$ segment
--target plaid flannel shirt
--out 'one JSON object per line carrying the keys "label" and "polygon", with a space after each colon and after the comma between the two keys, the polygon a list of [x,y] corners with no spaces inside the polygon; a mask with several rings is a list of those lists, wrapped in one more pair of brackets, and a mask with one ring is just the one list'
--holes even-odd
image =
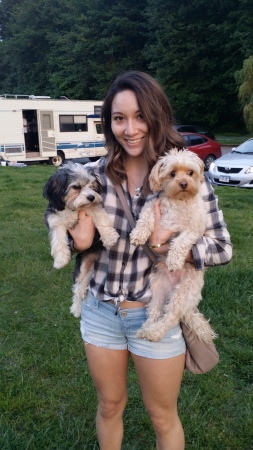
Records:
{"label": "plaid flannel shirt", "polygon": [[[121,236],[115,245],[111,249],[103,247],[94,265],[94,272],[90,284],[90,289],[95,297],[101,300],[119,299],[136,300],[146,303],[151,299],[150,282],[150,277],[152,270],[152,262],[141,246],[136,247],[131,245],[129,237],[131,229],[112,182],[105,173],[105,157],[93,163],[89,163],[85,166],[89,171],[94,172],[100,181],[102,189],[103,206],[111,218],[113,226]],[[222,212],[218,208],[218,203],[212,187],[206,179],[201,188],[201,193],[208,212],[208,220],[205,235],[196,242],[192,249],[195,269],[202,270],[207,266],[212,266],[228,263],[232,256],[232,247],[229,234],[224,221]],[[145,197],[142,193],[138,196],[131,197],[128,191],[126,180],[122,184],[125,196],[134,217],[138,221],[139,214],[145,202],[153,200],[159,195],[151,193]]]}

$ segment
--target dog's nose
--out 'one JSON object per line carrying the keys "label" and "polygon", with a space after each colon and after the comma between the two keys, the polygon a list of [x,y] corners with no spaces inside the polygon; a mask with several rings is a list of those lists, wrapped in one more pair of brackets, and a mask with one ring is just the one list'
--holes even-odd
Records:
{"label": "dog's nose", "polygon": [[87,198],[88,201],[92,203],[95,199],[95,196],[93,195],[88,195]]}
{"label": "dog's nose", "polygon": [[184,190],[187,188],[188,184],[188,183],[184,181],[179,183],[180,187]]}

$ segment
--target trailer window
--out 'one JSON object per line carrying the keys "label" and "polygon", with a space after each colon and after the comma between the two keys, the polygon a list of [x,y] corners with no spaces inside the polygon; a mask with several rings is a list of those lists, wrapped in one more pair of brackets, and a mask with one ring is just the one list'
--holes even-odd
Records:
{"label": "trailer window", "polygon": [[96,123],[96,133],[98,134],[102,134],[102,127],[101,123]]}
{"label": "trailer window", "polygon": [[102,107],[97,105],[95,106],[94,107],[94,114],[97,115],[101,116],[101,109]]}
{"label": "trailer window", "polygon": [[60,115],[59,117],[60,131],[63,132],[73,132],[88,131],[87,124],[87,116],[85,115]]}
{"label": "trailer window", "polygon": [[52,128],[51,123],[51,118],[49,114],[43,114],[43,129],[45,130],[50,129]]}

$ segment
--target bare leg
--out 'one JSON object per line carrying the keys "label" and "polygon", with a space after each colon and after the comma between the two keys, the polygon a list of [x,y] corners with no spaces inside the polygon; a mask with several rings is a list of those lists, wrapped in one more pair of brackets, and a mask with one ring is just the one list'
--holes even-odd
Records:
{"label": "bare leg", "polygon": [[156,434],[157,442],[157,450],[184,450],[184,434],[177,410],[177,401],[183,373],[185,361],[185,355],[183,354],[173,358],[162,360],[156,360],[132,355],[136,368],[140,383],[144,404],[149,414]]}
{"label": "bare leg", "polygon": [[100,447],[100,450],[120,450],[123,437],[123,423],[122,418],[127,399],[127,392],[126,383],[129,355],[128,350],[114,350],[106,349],[89,344],[85,344],[85,349],[91,374],[97,391],[98,399],[98,407],[96,421],[97,434]]}

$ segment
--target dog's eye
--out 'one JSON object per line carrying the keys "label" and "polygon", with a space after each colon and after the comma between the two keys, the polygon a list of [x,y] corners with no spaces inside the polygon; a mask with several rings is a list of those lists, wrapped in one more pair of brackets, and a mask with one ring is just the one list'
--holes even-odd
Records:
{"label": "dog's eye", "polygon": [[194,170],[189,170],[188,173],[189,176],[192,176],[194,172],[192,171]]}
{"label": "dog's eye", "polygon": [[99,194],[101,189],[100,190],[101,186],[96,182],[95,182],[91,184],[90,188],[95,192]]}
{"label": "dog's eye", "polygon": [[176,175],[176,171],[172,171],[170,174],[170,175],[173,179]]}
{"label": "dog's eye", "polygon": [[80,191],[81,190],[81,186],[79,185],[72,185],[72,187],[73,189],[78,191],[79,190]]}

